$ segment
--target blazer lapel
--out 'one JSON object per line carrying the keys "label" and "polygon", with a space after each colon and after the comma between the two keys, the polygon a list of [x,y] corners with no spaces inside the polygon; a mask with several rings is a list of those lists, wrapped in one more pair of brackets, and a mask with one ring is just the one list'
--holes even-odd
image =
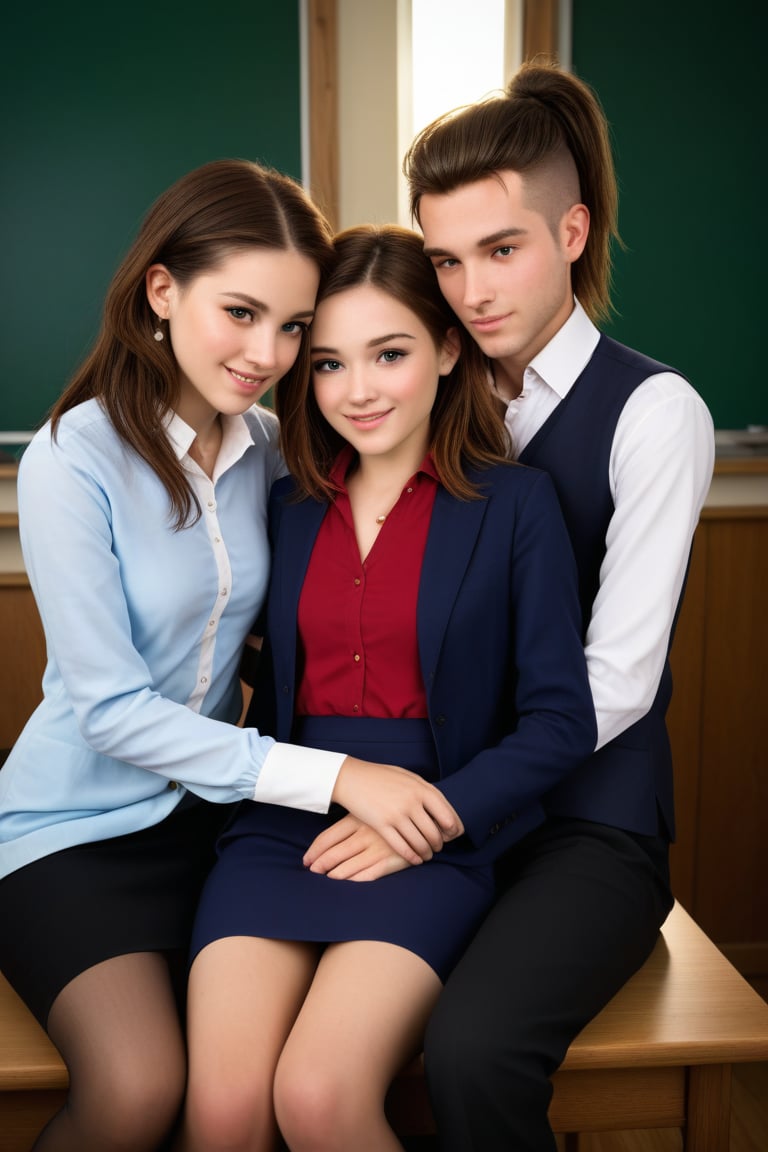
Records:
{"label": "blazer lapel", "polygon": [[437,491],[421,573],[417,613],[420,659],[425,683],[429,688],[452,610],[476,543],[485,514],[487,503],[486,499],[466,501],[455,499],[441,485]]}
{"label": "blazer lapel", "polygon": [[[281,653],[280,664],[275,666],[278,708],[281,721],[290,725],[294,702],[296,667],[298,602],[312,551],[327,505],[311,498],[294,503],[287,502],[281,506],[273,553],[268,618],[270,631],[280,634],[280,643],[273,648],[276,661]],[[280,691],[282,684],[289,687],[288,695]],[[285,714],[285,705],[290,705],[290,712]]]}

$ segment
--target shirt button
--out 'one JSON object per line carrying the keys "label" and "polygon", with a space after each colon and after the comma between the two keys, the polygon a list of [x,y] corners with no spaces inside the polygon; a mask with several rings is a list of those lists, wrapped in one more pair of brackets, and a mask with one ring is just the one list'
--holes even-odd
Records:
{"label": "shirt button", "polygon": [[220,594],[222,597],[226,597],[229,591],[225,588],[223,588]]}
{"label": "shirt button", "polygon": [[410,494],[413,492],[413,487],[408,487],[406,490],[407,493]]}
{"label": "shirt button", "polygon": [[168,784],[168,789],[171,790],[177,790],[179,786],[177,782],[173,780],[171,780]]}
{"label": "shirt button", "polygon": [[359,586],[361,582],[362,581],[358,578],[355,578],[354,580],[354,584],[355,586]]}
{"label": "shirt button", "polygon": [[354,658],[353,656],[355,662],[359,662],[360,660],[360,655],[358,654],[354,654]]}
{"label": "shirt button", "polygon": [[204,677],[201,677],[200,683],[204,685],[207,684],[208,680],[207,677],[203,676]]}
{"label": "shirt button", "polygon": [[357,713],[358,711],[359,713],[359,707],[356,703],[354,706],[353,704],[353,712]]}
{"label": "shirt button", "polygon": [[214,627],[216,622],[213,619],[209,621],[209,628],[210,628]]}
{"label": "shirt button", "polygon": [[214,510],[216,507],[216,503],[214,500],[210,500],[207,502],[207,506],[210,510]]}

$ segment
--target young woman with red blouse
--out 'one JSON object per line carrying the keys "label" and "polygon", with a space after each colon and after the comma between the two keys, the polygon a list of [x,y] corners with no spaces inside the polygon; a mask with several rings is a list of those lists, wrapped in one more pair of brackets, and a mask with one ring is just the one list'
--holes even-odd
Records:
{"label": "young woman with red blouse", "polygon": [[270,514],[273,557],[264,658],[265,683],[258,686],[248,721],[277,738],[409,768],[435,784],[459,814],[464,832],[422,864],[412,865],[389,846],[361,811],[316,813],[253,803],[242,804],[219,839],[219,857],[203,893],[194,934],[188,1005],[190,1065],[184,1136],[187,1149],[273,1149],[281,1137],[291,1150],[400,1148],[383,1112],[387,1087],[401,1065],[421,1047],[426,1020],[452,967],[494,899],[493,860],[543,820],[540,797],[593,751],[595,722],[582,646],[574,560],[552,484],[546,474],[509,463],[503,420],[487,385],[483,357],[444,301],[418,235],[394,226],[354,228],[336,237],[334,266],[322,284],[311,334],[311,378],[279,385],[276,396],[284,456],[291,473],[272,488]]}

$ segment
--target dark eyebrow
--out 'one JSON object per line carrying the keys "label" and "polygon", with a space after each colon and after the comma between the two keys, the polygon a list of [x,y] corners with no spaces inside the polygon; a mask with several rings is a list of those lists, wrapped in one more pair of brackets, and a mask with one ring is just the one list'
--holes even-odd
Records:
{"label": "dark eyebrow", "polygon": [[[414,335],[406,333],[392,333],[370,340],[367,344],[368,347],[377,347],[398,339],[408,339],[413,340],[417,338]],[[312,345],[310,350],[312,354],[338,355],[339,350],[335,348]]]}
{"label": "dark eyebrow", "polygon": [[[269,312],[269,307],[263,302],[247,294],[238,292],[222,292],[220,295],[241,301],[257,311],[264,312]],[[307,318],[311,320],[314,315],[314,309],[307,310],[295,313],[294,316],[298,318]]]}
{"label": "dark eyebrow", "polygon": [[376,347],[394,340],[401,339],[415,339],[416,337],[411,334],[405,333],[391,333],[378,338],[373,339],[367,343],[369,347]]}
{"label": "dark eyebrow", "polygon": [[232,292],[223,292],[219,295],[239,300],[253,308],[259,311],[268,311],[267,305],[255,298],[247,294],[238,292],[230,291]]}
{"label": "dark eyebrow", "polygon": [[[478,239],[475,246],[478,248],[485,248],[497,244],[501,241],[515,238],[526,234],[527,230],[523,228],[514,227],[501,230]],[[449,250],[439,248],[425,247],[423,252],[428,258],[441,257],[452,257],[453,253]]]}

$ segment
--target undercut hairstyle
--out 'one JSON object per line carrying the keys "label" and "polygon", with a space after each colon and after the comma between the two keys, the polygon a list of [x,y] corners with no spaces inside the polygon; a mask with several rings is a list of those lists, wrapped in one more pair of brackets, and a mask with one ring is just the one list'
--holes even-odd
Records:
{"label": "undercut hairstyle", "polygon": [[[330,297],[362,285],[370,285],[407,307],[428,331],[438,349],[453,328],[460,345],[459,358],[450,373],[440,377],[437,395],[431,414],[430,449],[440,481],[448,491],[462,500],[480,497],[479,487],[465,476],[468,465],[480,468],[508,461],[509,442],[503,420],[503,407],[489,387],[487,360],[442,296],[433,267],[423,252],[423,239],[418,233],[395,225],[365,225],[344,230],[336,237],[334,266],[321,282],[317,307]],[[329,478],[332,465],[346,442],[323,418],[315,398],[311,378],[295,374],[280,381],[275,391],[275,408],[280,420],[282,453],[301,495],[332,500],[336,490]]]}
{"label": "undercut hairstyle", "polygon": [[[216,271],[229,256],[253,249],[294,251],[315,262],[321,273],[328,267],[333,253],[331,227],[298,183],[277,171],[243,160],[233,159],[211,162],[185,175],[158,198],[147,214],[135,240],[113,278],[105,299],[101,330],[93,349],[50,412],[54,439],[62,415],[77,404],[97,397],[122,440],[155,471],[168,493],[174,526],[179,529],[200,517],[199,504],[164,432],[164,422],[179,400],[179,371],[170,340],[159,342],[152,337],[157,324],[146,294],[145,275],[152,264],[163,264],[183,290],[201,275]],[[308,375],[308,334],[304,332],[296,362],[288,375]]]}
{"label": "undercut hairstyle", "polygon": [[527,206],[542,213],[553,233],[564,212],[579,202],[589,209],[590,225],[585,250],[571,268],[574,293],[594,323],[607,321],[611,317],[612,240],[622,247],[618,226],[618,192],[607,119],[594,91],[583,81],[553,64],[528,62],[517,71],[503,93],[444,114],[419,133],[404,156],[403,169],[408,182],[412,215],[418,222],[420,201],[424,195],[440,195],[508,170],[520,174]]}

